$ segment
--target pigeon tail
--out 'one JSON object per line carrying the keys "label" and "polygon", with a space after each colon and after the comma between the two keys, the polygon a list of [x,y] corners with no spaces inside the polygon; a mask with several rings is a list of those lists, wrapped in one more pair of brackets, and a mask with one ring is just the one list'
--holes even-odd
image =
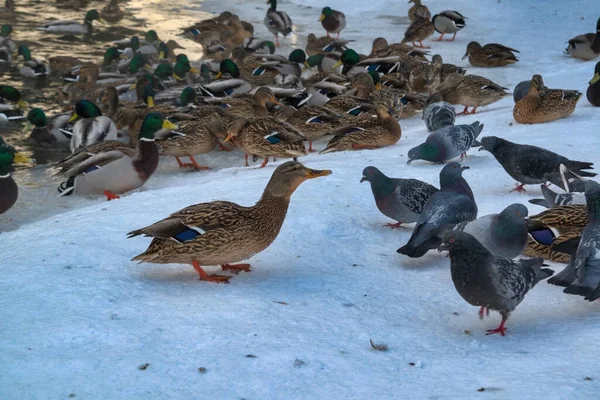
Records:
{"label": "pigeon tail", "polygon": [[544,197],[548,205],[548,208],[553,208],[556,204],[556,198],[558,194],[554,192],[548,188],[544,185],[540,185],[541,190]]}
{"label": "pigeon tail", "polygon": [[[482,131],[484,127],[484,124],[482,124],[478,121],[476,121],[470,125],[475,129],[474,138],[475,139],[476,139]],[[480,143],[479,145],[481,145]]]}
{"label": "pigeon tail", "polygon": [[563,293],[582,296],[586,298],[592,294],[593,290],[593,289],[588,287],[582,286],[578,284],[573,284],[564,289]]}
{"label": "pigeon tail", "polygon": [[552,246],[552,251],[572,255],[576,252],[580,242],[582,236],[577,236],[579,237],[574,237],[558,244]]}
{"label": "pigeon tail", "polygon": [[419,258],[425,255],[429,250],[433,250],[439,248],[442,242],[442,240],[437,237],[430,237],[418,246],[414,246],[410,241],[408,243],[397,250],[398,253],[405,255],[411,258]]}
{"label": "pigeon tail", "polygon": [[586,295],[585,300],[592,302],[600,298],[600,285],[598,285],[594,291],[587,296]]}
{"label": "pigeon tail", "polygon": [[544,199],[530,199],[529,202],[531,204],[537,205],[546,208],[550,208],[550,206],[546,200]]}
{"label": "pigeon tail", "polygon": [[534,285],[538,283],[539,281],[544,280],[550,277],[554,274],[555,271],[549,268],[542,268],[536,277],[534,284]]}
{"label": "pigeon tail", "polygon": [[585,162],[575,161],[570,160],[564,164],[567,169],[577,173],[579,175],[585,177],[591,177],[596,176],[596,173],[595,173],[584,171],[581,170],[593,169],[593,163],[589,162]]}
{"label": "pigeon tail", "polygon": [[557,274],[547,281],[550,284],[565,287],[569,287],[573,282],[576,278],[576,270],[570,262],[567,267],[563,269],[560,273]]}

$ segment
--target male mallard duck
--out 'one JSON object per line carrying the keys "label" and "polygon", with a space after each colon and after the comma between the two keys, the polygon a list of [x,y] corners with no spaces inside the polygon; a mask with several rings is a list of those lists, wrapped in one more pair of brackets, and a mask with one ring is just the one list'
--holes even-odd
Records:
{"label": "male mallard duck", "polygon": [[244,51],[248,54],[256,53],[257,54],[274,54],[276,49],[275,45],[272,41],[259,39],[254,37],[252,37],[244,41],[244,45],[243,47]]}
{"label": "male mallard duck", "polygon": [[83,99],[77,102],[75,107],[75,111],[69,119],[69,123],[77,121],[73,128],[73,135],[70,144],[70,148],[72,152],[81,147],[85,147],[104,140],[117,140],[117,129],[114,122],[110,118],[103,116],[99,107],[91,101]]}
{"label": "male mallard duck", "polygon": [[378,104],[376,109],[377,119],[371,119],[357,120],[357,123],[349,126],[344,126],[328,133],[335,135],[324,149],[319,153],[322,154],[339,151],[367,149],[374,149],[393,145],[399,141],[401,137],[401,128],[397,120],[391,115],[387,105],[383,104]]}
{"label": "male mallard duck", "polygon": [[275,115],[279,119],[292,125],[302,132],[309,142],[308,152],[313,152],[312,142],[325,136],[334,129],[340,126],[342,117],[338,114],[323,106],[308,105],[299,109],[289,106],[282,106]]}
{"label": "male mallard duck", "polygon": [[421,0],[410,0],[407,2],[415,4],[408,10],[408,16],[410,21],[413,22],[420,18],[425,19],[431,19],[431,14],[427,6],[423,5]]}
{"label": "male mallard duck", "polygon": [[110,23],[114,23],[118,22],[123,19],[124,13],[120,8],[118,4],[118,0],[110,0],[106,6],[102,8],[100,13],[100,17]]}
{"label": "male mallard duck", "polygon": [[592,105],[596,107],[600,107],[600,62],[598,62],[595,67],[593,78],[590,80],[588,88],[586,94],[587,99]]}
{"label": "male mallard duck", "polygon": [[62,144],[66,145],[71,142],[72,132],[67,126],[72,113],[60,114],[52,118],[49,124],[43,109],[38,108],[34,108],[29,111],[27,118],[28,123],[23,129],[24,132],[31,130],[29,138],[36,144]]}
{"label": "male mallard duck", "polygon": [[[498,85],[486,78],[475,75],[460,75],[456,74],[448,77],[442,85],[430,97],[430,102],[443,101],[453,104],[460,104],[465,106],[464,111],[456,115],[475,114],[478,107],[488,105],[500,100],[511,93],[506,92],[507,89]],[[468,107],[473,107],[470,113]]]}
{"label": "male mallard duck", "polygon": [[577,103],[583,94],[576,90],[571,90],[549,89],[543,90],[544,84],[541,76],[536,74],[532,78],[527,95],[515,103],[513,111],[513,117],[518,123],[531,124],[548,122],[569,116],[574,112]]}
{"label": "male mallard duck", "polygon": [[444,63],[442,57],[438,54],[432,55],[432,63],[436,64],[437,63],[442,63],[441,78],[442,83],[451,75],[456,74],[461,75],[465,75],[467,69],[459,67],[453,64]]}
{"label": "male mallard duck", "polygon": [[328,37],[330,33],[337,34],[338,39],[341,31],[346,27],[346,19],[344,13],[336,10],[334,10],[329,7],[324,7],[321,12],[319,20],[322,26],[326,31]]}
{"label": "male mallard duck", "polygon": [[22,66],[19,69],[20,74],[25,77],[30,78],[45,78],[50,72],[50,68],[48,64],[40,60],[33,59],[31,56],[31,53],[29,49],[26,45],[19,45],[17,52],[18,55],[23,56],[24,62]]}
{"label": "male mallard duck", "polygon": [[443,37],[446,33],[450,34],[451,32],[453,35],[451,41],[454,41],[457,32],[465,27],[465,17],[457,11],[445,10],[433,16],[432,22],[436,31],[442,35],[438,39],[434,39],[434,41],[442,41]]}
{"label": "male mallard duck", "polygon": [[584,60],[592,60],[600,55],[600,19],[599,17],[596,27],[596,33],[589,33],[576,36],[568,41],[568,46],[565,50],[565,54],[570,54],[572,57]]}
{"label": "male mallard duck", "polygon": [[378,58],[368,58],[363,55],[359,55],[354,49],[348,49],[340,55],[339,59],[332,67],[333,71],[343,64],[342,74],[350,78],[359,73],[369,71],[376,71],[379,73],[387,74],[398,70],[400,66],[400,61],[401,57],[397,56]]}
{"label": "male mallard duck", "polygon": [[65,20],[51,21],[35,29],[47,32],[54,33],[88,34],[92,33],[92,22],[97,19],[99,23],[104,23],[97,10],[93,9],[88,11],[85,16],[83,23],[73,20]]}
{"label": "male mallard duck", "polygon": [[[424,40],[433,34],[435,30],[433,23],[427,18],[417,18],[410,25],[405,32],[404,37],[401,42],[403,44],[408,42],[412,42],[413,47],[425,48],[429,48],[429,46],[424,46],[422,42]],[[419,46],[416,45],[415,42],[419,42]]]}
{"label": "male mallard duck", "polygon": [[0,103],[4,103],[7,101],[14,103],[19,108],[25,108],[28,106],[27,102],[21,99],[20,93],[17,89],[12,86],[6,85],[0,85]]}
{"label": "male mallard duck", "polygon": [[264,23],[270,32],[275,36],[276,42],[275,41],[276,46],[279,46],[278,35],[281,33],[284,37],[289,35],[292,31],[292,21],[288,14],[282,11],[277,11],[277,0],[267,0],[267,4],[271,4],[264,18]]}
{"label": "male mallard duck", "polygon": [[467,46],[465,54],[462,58],[463,60],[468,57],[470,64],[476,67],[498,67],[516,63],[518,60],[513,52],[519,53],[519,51],[500,44],[493,43],[482,46],[477,41],[472,41]]}
{"label": "male mallard duck", "polygon": [[13,54],[18,48],[18,44],[12,39],[11,35],[13,31],[12,25],[8,24],[3,24],[0,28],[0,47],[3,47],[7,49]]}
{"label": "male mallard duck", "polygon": [[306,53],[310,56],[316,55],[321,53],[336,52],[342,52],[347,50],[347,44],[354,40],[345,40],[335,39],[329,36],[324,36],[317,38],[316,34],[310,33],[307,38],[307,44],[305,48]]}
{"label": "male mallard duck", "polygon": [[225,142],[233,140],[245,153],[245,165],[248,166],[248,156],[251,155],[265,158],[260,168],[265,167],[268,162],[268,157],[285,158],[296,158],[307,154],[303,141],[305,138],[303,134],[291,125],[273,117],[253,118],[248,118],[240,117],[231,121],[227,127],[227,135]]}
{"label": "male mallard duck", "polygon": [[15,150],[12,146],[7,145],[0,136],[0,214],[4,213],[14,205],[18,197],[18,186],[10,174],[12,170],[13,164],[23,164],[31,162],[31,160]]}
{"label": "male mallard duck", "polygon": [[139,141],[136,149],[132,149],[124,145],[118,149],[99,153],[73,166],[63,173],[70,178],[61,184],[58,189],[61,196],[70,195],[74,193],[83,195],[94,194],[105,194],[108,200],[119,198],[119,194],[138,188],[145,183],[157,168],[159,159],[158,151],[155,141],[155,134],[162,129],[172,130],[177,128],[160,114],[152,112],[146,115],[139,132]]}
{"label": "male mallard duck", "polygon": [[238,66],[232,59],[225,59],[219,63],[219,70],[215,77],[215,81],[211,83],[199,86],[200,91],[206,96],[215,97],[224,97],[246,93],[252,90],[252,85],[241,77],[241,74]]}
{"label": "male mallard duck", "polygon": [[312,170],[297,162],[291,161],[282,164],[275,170],[259,201],[254,206],[244,207],[225,201],[217,201],[189,206],[150,226],[130,232],[129,237],[144,235],[152,237],[152,242],[145,252],[137,256],[133,260],[154,263],[181,263],[192,264],[199,275],[199,280],[221,283],[227,283],[231,277],[219,275],[209,275],[203,270],[202,265],[221,265],[222,269],[236,272],[243,271],[250,271],[250,264],[234,265],[230,264],[248,259],[267,248],[277,237],[286,216],[291,196],[297,187],[306,180],[329,175],[331,170]]}

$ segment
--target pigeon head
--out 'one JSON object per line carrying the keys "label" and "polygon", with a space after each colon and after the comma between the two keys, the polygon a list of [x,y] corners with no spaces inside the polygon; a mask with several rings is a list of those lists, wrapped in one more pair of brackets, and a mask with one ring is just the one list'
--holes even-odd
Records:
{"label": "pigeon head", "polygon": [[462,179],[462,172],[470,167],[466,166],[462,166],[457,162],[451,162],[444,166],[440,173],[440,184],[442,188],[447,186],[451,186],[456,183]]}
{"label": "pigeon head", "polygon": [[498,221],[500,227],[508,228],[516,226],[525,226],[525,219],[528,215],[528,211],[527,207],[522,204],[514,203],[505,208],[499,215]]}
{"label": "pigeon head", "polygon": [[591,218],[600,218],[600,184],[594,181],[589,180],[585,184],[585,196],[587,204],[588,209],[588,213]]}
{"label": "pigeon head", "polygon": [[380,170],[375,167],[371,166],[367,166],[363,171],[363,175],[360,181],[361,183],[367,181],[371,183],[372,183],[385,176]]}
{"label": "pigeon head", "polygon": [[434,162],[438,160],[443,159],[443,157],[440,153],[442,151],[438,145],[432,141],[433,142],[427,143],[423,143],[409,150],[408,155],[409,159],[407,163],[410,164],[413,160],[417,160],[421,159]]}
{"label": "pigeon head", "polygon": [[441,245],[439,248],[440,251],[449,251],[451,255],[455,252],[459,252],[463,254],[467,254],[471,251],[478,247],[476,246],[483,247],[473,236],[468,233],[461,231],[451,230],[443,236]]}
{"label": "pigeon head", "polygon": [[504,140],[495,136],[486,136],[481,139],[480,142],[483,146],[478,150],[486,150],[491,153],[495,153],[494,152],[499,146],[505,142]]}

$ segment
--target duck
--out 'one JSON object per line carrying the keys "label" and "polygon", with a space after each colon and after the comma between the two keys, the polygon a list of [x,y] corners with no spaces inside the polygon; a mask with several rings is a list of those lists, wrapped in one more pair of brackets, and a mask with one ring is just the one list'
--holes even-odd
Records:
{"label": "duck", "polygon": [[427,100],[427,96],[422,94],[409,92],[404,94],[399,100],[400,105],[401,103],[400,115],[397,117],[400,119],[406,119],[410,118],[415,115],[422,112],[426,105]]}
{"label": "duck", "polygon": [[61,183],[58,189],[60,196],[68,196],[74,194],[83,195],[104,194],[108,200],[118,199],[120,194],[139,188],[146,182],[155,171],[158,165],[159,157],[158,149],[155,142],[155,134],[161,130],[174,130],[178,127],[167,120],[160,113],[152,112],[146,115],[140,129],[137,147],[133,150],[125,144],[118,148],[108,151],[100,152],[76,164],[60,174],[69,177],[67,181]]}
{"label": "duck", "polygon": [[444,63],[442,57],[438,54],[434,54],[431,61],[434,64],[438,63],[442,64],[441,75],[441,82],[443,83],[446,79],[448,77],[455,74],[462,75],[466,75],[466,68],[459,67],[453,64]]}
{"label": "duck", "polygon": [[422,62],[414,65],[409,74],[408,79],[408,85],[411,92],[420,93],[429,93],[436,89],[441,83],[443,64],[441,58],[434,58],[431,63],[424,63]]}
{"label": "duck", "polygon": [[596,107],[600,107],[600,62],[598,62],[595,67],[594,74],[592,78],[589,83],[588,90],[587,88],[586,95],[587,99],[590,104]]}
{"label": "duck", "polygon": [[13,169],[13,164],[26,164],[32,162],[29,158],[22,154],[17,152],[13,147],[6,144],[0,136],[0,215],[3,214],[11,208],[16,202],[18,198],[18,186],[10,174]]}
{"label": "duck", "polygon": [[552,238],[550,244],[542,244],[529,237],[526,247],[522,255],[529,257],[540,257],[553,262],[567,264],[570,262],[573,253],[574,253],[581,238],[582,230],[564,233]]}
{"label": "duck", "polygon": [[351,79],[353,76],[362,72],[371,71],[376,71],[379,73],[388,74],[392,72],[397,71],[400,66],[400,61],[401,57],[393,56],[394,57],[374,58],[367,58],[366,56],[358,54],[354,49],[346,49],[340,56],[338,61],[332,66],[332,71],[343,65],[342,74]]}
{"label": "duck", "polygon": [[[451,104],[460,104],[465,106],[464,110],[456,115],[475,114],[478,107],[489,105],[498,101],[506,96],[510,95],[506,88],[499,85],[486,78],[476,75],[463,75],[455,74],[448,77],[445,81],[435,92],[430,95],[428,102],[430,103],[440,101],[445,101]],[[469,107],[473,107],[471,111],[467,111]]]}
{"label": "duck", "polygon": [[596,33],[590,33],[579,35],[569,40],[567,48],[565,49],[565,53],[570,55],[575,58],[584,60],[586,61],[595,59],[600,53],[600,19],[599,17],[596,27]]}
{"label": "duck", "polygon": [[12,54],[18,49],[18,44],[12,39],[11,35],[13,31],[13,28],[11,24],[3,24],[0,28],[0,47],[7,48]]}
{"label": "duck", "polygon": [[78,22],[74,20],[63,20],[51,21],[35,29],[51,33],[59,33],[82,34],[91,34],[92,30],[92,22],[95,20],[103,24],[104,22],[100,16],[99,12],[95,9],[87,11],[83,23]]}
{"label": "duck", "polygon": [[268,109],[281,104],[276,98],[272,90],[266,86],[261,86],[252,95],[246,94],[228,98],[220,99],[218,103],[214,102],[209,99],[209,104],[216,104],[223,108],[228,112],[237,116],[250,117],[265,117],[271,115]]}
{"label": "duck", "polygon": [[357,120],[357,124],[347,125],[329,132],[334,136],[327,145],[325,149],[319,153],[322,154],[333,152],[350,150],[373,149],[380,148],[393,145],[399,141],[402,133],[401,128],[396,118],[392,116],[388,106],[385,104],[381,103],[376,106],[377,119],[371,119]]}
{"label": "duck", "polygon": [[249,166],[248,161],[248,156],[251,155],[264,158],[263,162],[259,168],[264,168],[269,161],[269,157],[284,158],[295,158],[308,154],[303,143],[305,136],[290,124],[279,120],[274,117],[250,118],[240,117],[234,119],[226,126],[227,134],[225,142],[232,141],[245,152],[245,166]]}
{"label": "duck", "polygon": [[341,32],[346,26],[346,20],[345,15],[343,12],[335,10],[329,7],[324,7],[321,12],[319,19],[323,28],[326,32],[327,36],[331,34],[337,34],[336,39],[338,39]]}
{"label": "duck", "polygon": [[251,38],[254,32],[254,28],[250,23],[243,21],[236,15],[231,13],[227,14],[222,13],[220,16],[206,21],[202,21],[183,29],[183,35],[202,45],[205,51],[211,46],[218,44],[223,44],[230,41],[230,45],[234,47],[243,45],[244,41]]}
{"label": "duck", "polygon": [[541,75],[537,74],[532,78],[527,95],[515,103],[513,110],[513,117],[518,123],[527,124],[544,123],[567,117],[573,113],[578,102],[582,96],[582,93],[576,90],[569,90],[551,89],[543,90],[544,84]]}
{"label": "duck", "polygon": [[453,34],[451,41],[455,41],[456,34],[459,30],[463,29],[466,25],[465,21],[466,17],[456,11],[450,10],[445,10],[433,16],[432,22],[436,31],[442,35],[437,39],[433,39],[433,41],[442,41],[445,34]]}
{"label": "duck", "polygon": [[264,20],[264,23],[267,28],[275,37],[275,45],[279,48],[279,42],[278,37],[280,33],[285,37],[289,35],[292,31],[292,21],[288,14],[282,11],[277,11],[277,0],[267,0],[267,4],[270,4],[270,6],[266,13]]}
{"label": "duck", "polygon": [[14,87],[9,85],[0,85],[0,104],[4,103],[7,101],[14,103],[16,107],[22,109],[28,107],[28,103],[24,100],[21,97],[20,91]]}
{"label": "duck", "polygon": [[36,145],[62,145],[66,146],[70,143],[73,133],[72,134],[73,124],[68,123],[72,113],[65,113],[54,116],[49,123],[45,113],[41,108],[32,108],[28,113],[26,118],[28,122],[23,129],[23,133],[30,131],[29,139]]}
{"label": "duck", "polygon": [[54,75],[63,75],[70,72],[74,68],[83,64],[83,62],[78,58],[70,56],[54,56],[47,59],[50,69]]}
{"label": "duck", "polygon": [[[429,46],[424,46],[422,42],[424,40],[433,34],[435,30],[433,23],[429,20],[429,16],[428,18],[418,18],[414,20],[411,24],[406,30],[403,38],[401,44],[412,42],[413,47],[425,49],[429,48]],[[417,47],[416,42],[420,42]]]}
{"label": "duck", "polygon": [[348,49],[347,45],[354,40],[347,40],[335,39],[329,36],[318,37],[314,34],[310,33],[307,38],[307,44],[305,48],[306,54],[309,56],[311,56],[323,53],[336,52],[342,53],[344,51]]}
{"label": "duck", "polygon": [[471,41],[467,46],[465,54],[462,58],[463,60],[468,57],[470,64],[476,67],[500,67],[515,63],[519,61],[513,52],[519,53],[519,51],[503,45],[494,43],[487,44],[483,46],[475,41]]}
{"label": "duck", "polygon": [[410,21],[413,22],[420,18],[423,19],[431,19],[431,14],[427,6],[423,5],[421,0],[410,0],[407,2],[415,4],[408,10],[408,16]]}
{"label": "duck", "polygon": [[[240,75],[251,84],[255,86],[260,86],[272,84],[275,77],[280,74],[287,75],[293,75],[299,78],[302,73],[302,66],[306,61],[306,53],[301,49],[296,49],[291,52],[287,58],[280,55],[267,55],[263,54],[257,55],[249,55],[252,60],[247,61],[243,58],[239,59],[243,64],[236,64],[240,70]],[[230,69],[231,65],[227,67]]]}
{"label": "duck", "polygon": [[251,54],[274,54],[276,50],[276,46],[272,41],[260,39],[253,37],[245,40],[243,48],[246,53]]}
{"label": "duck", "polygon": [[75,107],[75,111],[69,119],[68,123],[74,122],[72,137],[70,143],[71,152],[75,152],[78,148],[87,146],[105,140],[117,140],[117,129],[115,124],[110,118],[103,116],[99,107],[91,101],[83,99],[77,102]]}
{"label": "duck", "polygon": [[249,91],[253,89],[251,84],[241,77],[241,74],[238,66],[232,59],[225,59],[219,63],[219,70],[215,77],[214,82],[199,86],[199,90],[205,95],[211,97],[226,97],[250,92]]}
{"label": "duck", "polygon": [[109,4],[102,8],[100,12],[100,17],[104,20],[110,23],[116,23],[122,20],[124,16],[123,12],[120,8],[118,4],[118,0],[110,0]]}
{"label": "duck", "polygon": [[368,57],[371,58],[379,58],[395,56],[412,56],[401,59],[405,62],[413,61],[415,62],[422,61],[428,61],[425,56],[429,53],[427,50],[418,49],[402,43],[390,43],[383,37],[378,37],[373,40],[371,51]]}
{"label": "duck", "polygon": [[281,106],[275,115],[279,119],[285,121],[298,129],[306,138],[309,142],[309,147],[307,151],[310,153],[315,151],[312,146],[313,141],[322,138],[342,124],[342,116],[334,112],[325,106],[309,105],[297,109],[292,106]]}
{"label": "duck", "polygon": [[152,241],[147,250],[132,259],[136,261],[163,264],[178,263],[191,264],[198,274],[201,281],[220,283],[228,283],[231,277],[223,275],[210,275],[201,267],[208,265],[220,265],[223,270],[237,273],[241,271],[251,272],[251,264],[231,264],[250,258],[266,249],[277,237],[285,219],[292,194],[299,185],[307,180],[330,175],[332,171],[310,169],[299,162],[289,161],[277,167],[273,173],[260,199],[254,206],[246,207],[227,201],[216,201],[189,206],[152,225],[132,231],[128,234],[129,238],[142,235],[152,237]]}
{"label": "duck", "polygon": [[32,58],[31,53],[28,46],[22,44],[18,46],[17,54],[23,57],[24,61],[22,65],[19,69],[19,73],[23,76],[27,78],[34,78],[38,79],[47,77],[51,70],[49,66],[46,62]]}
{"label": "duck", "polygon": [[5,0],[4,7],[0,8],[0,16],[4,18],[14,17],[15,13],[15,5],[14,0]]}

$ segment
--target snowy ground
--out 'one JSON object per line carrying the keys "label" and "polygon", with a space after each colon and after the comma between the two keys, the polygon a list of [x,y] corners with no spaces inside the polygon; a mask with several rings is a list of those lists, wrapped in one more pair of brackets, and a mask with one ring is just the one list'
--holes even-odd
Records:
{"label": "snowy ground", "polygon": [[[437,185],[440,166],[418,162],[406,166],[406,152],[427,136],[423,122],[417,118],[402,122],[403,136],[398,145],[382,150],[307,156],[301,160],[311,168],[333,169],[333,175],[304,183],[295,194],[280,236],[270,248],[252,259],[253,272],[235,276],[229,286],[201,283],[191,266],[139,264],[128,260],[145,249],[149,239],[125,239],[125,233],[193,203],[225,199],[248,205],[257,201],[274,168],[243,168],[240,155],[219,155],[218,168],[210,173],[182,173],[167,163],[144,189],[115,201],[61,199],[77,208],[2,234],[3,273],[0,278],[0,399],[92,398],[263,399],[349,398],[464,399],[470,398],[517,399],[594,399],[600,392],[598,328],[600,321],[599,304],[590,304],[543,282],[533,290],[509,320],[507,337],[485,336],[485,329],[497,327],[498,314],[479,322],[475,309],[463,301],[453,288],[446,257],[435,252],[413,261],[395,252],[410,236],[410,228],[393,231],[381,226],[389,221],[376,210],[368,183],[359,184],[363,167],[374,164],[390,176],[419,178]],[[558,0],[537,2],[457,1],[427,1],[432,13],[451,6],[470,18],[455,42],[431,44],[447,61],[467,66],[460,58],[468,41],[499,42],[521,50],[521,62],[503,69],[469,69],[511,89],[520,81],[541,72],[548,86],[584,90],[595,66],[561,56],[567,38],[594,30],[598,2],[587,0],[568,5]],[[459,123],[484,122],[484,135],[496,135],[523,143],[540,145],[576,159],[598,161],[600,113],[583,99],[574,114],[566,120],[535,126],[517,125],[512,118],[512,97],[481,110],[476,116],[460,117]],[[488,153],[471,151],[465,176],[471,184],[482,216],[541,194],[532,186],[525,195],[507,193],[515,184]],[[382,15],[403,16],[409,7],[401,2],[356,2],[354,10],[339,0],[329,3],[347,12],[347,37],[357,40],[356,50],[368,51],[372,38],[380,34],[398,42],[406,26]],[[288,1],[279,5],[297,22],[299,35],[290,40],[303,46],[305,34],[321,30],[317,21],[321,2],[297,1],[314,9],[299,8]],[[267,6],[261,1],[227,2],[211,0],[199,6],[206,10],[232,9],[254,22],[259,36],[267,34],[260,22]],[[389,345],[387,353],[372,350],[368,340]],[[542,210],[530,205],[530,214]]]}

